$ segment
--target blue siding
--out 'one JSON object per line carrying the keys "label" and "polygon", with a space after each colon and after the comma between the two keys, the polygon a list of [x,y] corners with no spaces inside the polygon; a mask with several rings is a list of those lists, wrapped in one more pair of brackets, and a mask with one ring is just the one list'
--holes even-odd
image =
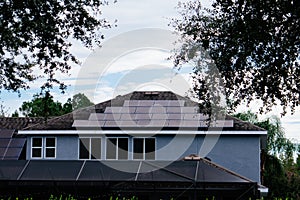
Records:
{"label": "blue siding", "polygon": [[[216,163],[224,167],[250,179],[254,181],[260,182],[260,141],[259,136],[253,136],[247,135],[241,136],[227,135],[223,135],[218,138],[216,143],[208,154],[202,154],[202,156],[205,156],[211,159],[211,161]],[[201,155],[200,150],[201,146],[205,144],[204,142],[204,136],[197,136],[188,148],[184,146],[182,141],[187,141],[186,137],[176,137],[176,139],[169,136],[158,136],[157,139],[157,145],[158,149],[162,149],[165,145],[169,145],[172,140],[177,140],[172,142],[174,143],[173,150],[169,151],[158,151],[157,158],[159,160],[168,160],[181,159],[185,156],[192,154]],[[180,150],[182,152],[186,148],[187,148],[184,154],[179,155]]]}
{"label": "blue siding", "polygon": [[[216,163],[226,168],[242,175],[254,181],[260,182],[260,140],[258,135],[221,135],[211,149],[208,154],[202,154],[202,156],[206,156]],[[205,135],[198,135],[197,137],[186,135],[156,135],[156,160],[178,160],[191,154],[201,155],[200,150],[204,145],[210,142],[209,140],[205,140]],[[62,135],[60,136],[54,136],[57,138],[56,159],[61,160],[76,160],[79,158],[78,154],[79,150],[78,135],[70,136]],[[27,150],[27,159],[30,159],[31,151],[31,137],[28,135]],[[132,149],[133,138],[129,137],[129,159],[133,160]],[[105,144],[106,138],[102,135],[102,159],[105,159],[105,151],[106,147]]]}
{"label": "blue siding", "polygon": [[[77,160],[79,156],[78,155],[78,136],[74,135],[75,136],[50,136],[50,135],[46,137],[55,137],[56,139],[57,144],[56,145],[56,159],[59,160]],[[31,136],[28,136],[27,139],[27,147],[26,152],[27,150],[26,159],[31,159]],[[35,137],[44,137],[42,136],[32,136]]]}

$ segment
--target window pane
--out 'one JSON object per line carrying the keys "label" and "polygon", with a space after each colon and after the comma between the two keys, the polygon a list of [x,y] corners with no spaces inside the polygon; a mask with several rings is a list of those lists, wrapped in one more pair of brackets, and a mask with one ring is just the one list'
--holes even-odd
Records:
{"label": "window pane", "polygon": [[116,159],[116,149],[117,139],[115,138],[109,138],[107,139],[106,150],[106,159]]}
{"label": "window pane", "polygon": [[46,138],[46,147],[55,147],[55,138]]}
{"label": "window pane", "polygon": [[154,160],[155,158],[155,138],[145,138],[145,159],[148,160]]}
{"label": "window pane", "polygon": [[42,147],[42,138],[32,138],[32,147]]}
{"label": "window pane", "polygon": [[80,138],[79,157],[81,159],[89,159],[89,153],[90,139],[88,138]]}
{"label": "window pane", "polygon": [[101,138],[91,138],[91,159],[101,159]]}
{"label": "window pane", "polygon": [[118,159],[128,159],[128,138],[119,138],[118,141]]}
{"label": "window pane", "polygon": [[133,151],[134,151],[133,159],[143,159],[143,143],[144,139],[142,138],[134,138],[134,142],[133,149],[134,147]]}
{"label": "window pane", "polygon": [[55,148],[46,148],[46,158],[55,158]]}
{"label": "window pane", "polygon": [[32,157],[35,158],[41,158],[42,156],[42,148],[33,148],[32,151]]}

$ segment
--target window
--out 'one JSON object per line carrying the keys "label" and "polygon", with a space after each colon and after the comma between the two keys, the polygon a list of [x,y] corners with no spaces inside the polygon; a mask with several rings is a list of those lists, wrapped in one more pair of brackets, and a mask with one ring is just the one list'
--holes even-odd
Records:
{"label": "window", "polygon": [[107,138],[106,143],[106,159],[121,160],[127,160],[128,158],[128,138]]}
{"label": "window", "polygon": [[80,138],[79,143],[79,159],[101,159],[101,138]]}
{"label": "window", "polygon": [[31,157],[34,158],[42,158],[42,153],[43,141],[42,139],[44,138],[39,137],[41,138],[32,138],[32,148]]}
{"label": "window", "polygon": [[55,153],[56,154],[55,150],[56,148],[56,139],[54,138],[45,138],[45,144],[46,142],[45,149],[45,158],[54,158],[56,157]]}
{"label": "window", "polygon": [[133,159],[146,160],[155,160],[155,138],[134,138],[133,143]]}
{"label": "window", "polygon": [[32,137],[31,148],[31,157],[34,158],[55,158],[56,156],[56,138],[54,137],[34,137],[33,139]]}

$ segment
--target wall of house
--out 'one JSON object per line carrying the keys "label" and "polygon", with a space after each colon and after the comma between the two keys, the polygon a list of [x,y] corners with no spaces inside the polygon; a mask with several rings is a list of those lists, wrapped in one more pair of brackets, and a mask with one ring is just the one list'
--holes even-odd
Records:
{"label": "wall of house", "polygon": [[[57,145],[56,146],[56,158],[54,159],[61,160],[77,160],[78,158],[78,136],[74,135],[75,136],[60,136],[54,135],[56,136],[47,135],[47,137],[55,137]],[[31,156],[31,142],[32,142],[31,138],[34,137],[41,137],[39,136],[28,136],[27,139],[26,158],[27,160],[32,159]]]}
{"label": "wall of house", "polygon": [[[202,135],[196,137],[188,148],[183,144],[192,141],[187,139],[184,136],[173,138],[166,136],[159,136],[157,140],[157,149],[164,149],[167,145],[174,146],[172,151],[158,150],[157,157],[158,160],[166,160],[178,158],[182,158],[191,154],[201,155],[201,157],[207,157],[211,159],[211,161],[250,179],[257,182],[260,182],[260,141],[259,136],[243,135],[235,136],[237,135],[222,135],[219,137],[206,137]],[[181,149],[184,153],[178,156]]]}
{"label": "wall of house", "polygon": [[[203,135],[199,135],[196,137],[189,135],[156,135],[156,152],[155,156],[156,160],[178,160],[191,154],[194,154],[210,158],[212,162],[216,163],[226,168],[242,175],[254,181],[260,182],[260,140],[258,135],[222,135],[219,137],[206,137]],[[56,154],[56,159],[61,160],[75,160],[79,159],[79,144],[78,135],[68,136],[55,136],[57,141]],[[128,142],[129,142],[128,150],[129,148],[129,155],[128,153],[129,161],[133,159],[132,149],[133,143],[133,139],[130,135]],[[31,159],[31,136],[28,136],[27,149],[27,159]],[[105,159],[105,136],[96,136],[102,138],[102,144],[101,155],[102,159]],[[112,136],[117,137],[117,135],[113,135]]]}

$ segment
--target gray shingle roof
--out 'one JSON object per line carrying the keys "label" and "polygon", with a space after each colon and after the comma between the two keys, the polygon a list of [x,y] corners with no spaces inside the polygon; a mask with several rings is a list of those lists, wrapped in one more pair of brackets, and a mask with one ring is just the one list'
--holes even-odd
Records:
{"label": "gray shingle roof", "polygon": [[[71,113],[49,119],[45,122],[42,120],[37,120],[36,123],[28,123],[27,126],[23,126],[24,130],[75,130],[76,128],[72,126],[75,120],[88,120],[93,113],[104,113],[107,107],[122,107],[127,100],[132,100],[130,101],[139,100],[152,100],[161,101],[180,100],[184,101],[184,107],[190,107],[197,106],[196,102],[190,100],[189,98],[180,96],[168,91],[151,92],[141,91],[137,92],[133,92],[125,95],[119,96],[113,99],[85,108],[74,111]],[[265,130],[252,124],[227,115],[226,120],[233,120],[233,126],[224,128],[224,130],[236,130],[259,131],[263,131]],[[115,127],[109,127],[113,129]]]}

